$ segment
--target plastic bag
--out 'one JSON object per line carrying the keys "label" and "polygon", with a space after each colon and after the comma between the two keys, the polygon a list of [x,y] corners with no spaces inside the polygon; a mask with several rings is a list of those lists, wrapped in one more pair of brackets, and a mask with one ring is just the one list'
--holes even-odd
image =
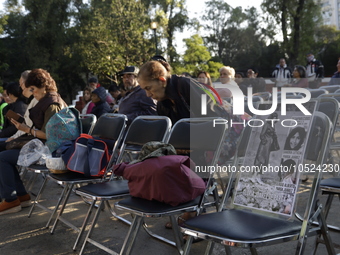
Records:
{"label": "plastic bag", "polygon": [[43,144],[39,139],[33,139],[22,147],[18,158],[17,164],[21,166],[26,166],[26,167],[31,165],[34,164],[44,165],[46,161],[46,157],[51,156],[51,154],[48,147]]}
{"label": "plastic bag", "polygon": [[48,169],[61,170],[67,170],[67,168],[62,158],[60,157],[55,157],[50,156],[46,157],[46,166]]}

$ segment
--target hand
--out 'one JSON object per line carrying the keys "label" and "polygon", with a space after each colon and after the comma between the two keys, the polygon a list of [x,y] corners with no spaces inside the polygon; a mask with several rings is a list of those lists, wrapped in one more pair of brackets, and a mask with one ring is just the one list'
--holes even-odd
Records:
{"label": "hand", "polygon": [[4,142],[9,142],[15,138],[9,138]]}
{"label": "hand", "polygon": [[30,127],[25,124],[18,122],[12,118],[11,117],[11,122],[17,129],[22,131],[26,133],[29,133],[30,131]]}

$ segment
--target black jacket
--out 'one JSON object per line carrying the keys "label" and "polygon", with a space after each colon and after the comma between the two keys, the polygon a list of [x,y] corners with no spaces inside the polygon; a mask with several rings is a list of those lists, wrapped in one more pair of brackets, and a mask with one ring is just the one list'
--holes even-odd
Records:
{"label": "black jacket", "polygon": [[91,112],[92,114],[96,115],[97,119],[102,115],[105,113],[109,113],[111,110],[110,106],[109,105],[106,101],[106,97],[107,95],[106,91],[104,87],[99,87],[92,92],[92,93],[97,95],[100,99],[100,101],[96,103]]}
{"label": "black jacket", "polygon": [[166,92],[166,99],[157,103],[157,111],[158,115],[168,116],[171,120],[173,124],[179,120],[183,118],[198,117],[215,117],[219,116],[221,117],[225,115],[224,110],[213,102],[209,95],[207,98],[207,115],[201,115],[201,95],[206,93],[201,88],[197,81],[186,77],[180,77],[173,74],[169,80],[168,78],[165,94]]}
{"label": "black jacket", "polygon": [[[3,114],[5,115],[9,109],[21,115],[22,116],[24,116],[26,110],[28,105],[20,98],[18,98],[14,103],[7,105],[4,109]],[[0,138],[7,138],[11,136],[17,132],[17,128],[11,123],[9,119],[5,117],[4,120],[4,125],[2,130],[0,134]]]}

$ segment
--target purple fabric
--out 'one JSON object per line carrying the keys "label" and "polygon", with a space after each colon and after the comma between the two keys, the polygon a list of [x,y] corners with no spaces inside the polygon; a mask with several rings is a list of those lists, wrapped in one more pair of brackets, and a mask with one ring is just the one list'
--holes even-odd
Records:
{"label": "purple fabric", "polygon": [[171,205],[176,206],[182,203],[188,202],[203,194],[205,188],[205,184],[202,178],[189,168],[195,164],[187,156],[171,155],[153,158],[150,158],[135,164],[122,163],[116,166],[113,171],[117,175],[121,175],[128,180],[129,189],[132,196],[138,197],[150,200],[154,200],[166,203]]}

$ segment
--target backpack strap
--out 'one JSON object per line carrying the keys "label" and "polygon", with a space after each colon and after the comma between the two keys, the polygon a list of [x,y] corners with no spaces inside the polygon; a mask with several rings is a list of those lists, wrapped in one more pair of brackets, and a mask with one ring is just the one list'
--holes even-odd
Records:
{"label": "backpack strap", "polygon": [[[92,150],[92,149],[94,145],[94,141],[96,140],[89,138],[87,142],[87,155],[88,155],[87,159],[89,159],[89,155]],[[89,160],[86,160],[84,167],[84,173],[85,177],[91,177],[89,162]]]}

